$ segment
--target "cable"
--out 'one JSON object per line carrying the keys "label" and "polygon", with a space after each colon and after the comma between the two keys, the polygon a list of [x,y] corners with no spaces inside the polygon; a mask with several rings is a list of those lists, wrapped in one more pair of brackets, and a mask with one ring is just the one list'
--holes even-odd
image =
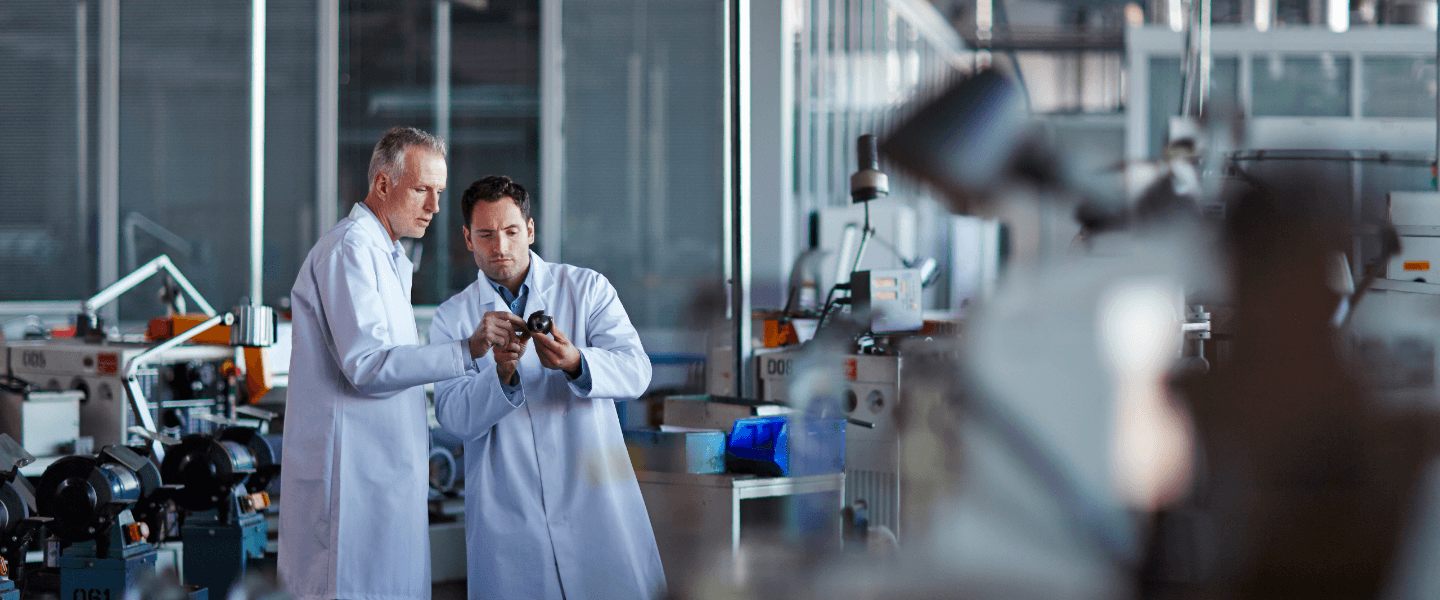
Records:
{"label": "cable", "polygon": [[868,239],[873,231],[870,225],[869,201],[863,203],[864,211],[864,223],[854,263],[850,271],[852,273],[858,270],[863,256]]}

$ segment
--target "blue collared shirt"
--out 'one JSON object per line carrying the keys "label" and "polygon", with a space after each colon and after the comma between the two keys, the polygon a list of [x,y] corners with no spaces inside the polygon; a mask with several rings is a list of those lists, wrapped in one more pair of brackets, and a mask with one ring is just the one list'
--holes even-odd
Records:
{"label": "blue collared shirt", "polygon": [[[487,282],[495,289],[512,312],[523,319],[529,291],[527,283],[522,284],[518,295],[513,293],[506,287],[494,281],[487,278]],[[572,380],[576,387],[587,394],[590,390],[592,382],[587,363],[582,353],[580,364],[580,374]],[[514,395],[519,389],[519,385],[513,386],[506,381],[501,381],[501,388],[508,398],[513,399]]]}

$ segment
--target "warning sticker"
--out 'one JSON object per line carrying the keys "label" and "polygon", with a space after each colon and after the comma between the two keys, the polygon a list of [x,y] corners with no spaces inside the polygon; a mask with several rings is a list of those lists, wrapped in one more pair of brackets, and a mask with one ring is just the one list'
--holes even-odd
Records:
{"label": "warning sticker", "polygon": [[1405,261],[1402,268],[1406,271],[1426,271],[1430,270],[1430,261]]}

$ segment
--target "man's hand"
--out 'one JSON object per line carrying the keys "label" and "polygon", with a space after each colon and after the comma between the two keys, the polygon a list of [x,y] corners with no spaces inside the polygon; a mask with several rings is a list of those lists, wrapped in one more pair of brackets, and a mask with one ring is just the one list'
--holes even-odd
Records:
{"label": "man's hand", "polygon": [[494,357],[496,362],[498,379],[503,383],[514,385],[515,374],[518,368],[518,362],[524,351],[530,337],[529,335],[517,336],[516,340],[504,346],[496,347]]}
{"label": "man's hand", "polygon": [[472,334],[469,340],[469,347],[472,360],[482,357],[491,348],[502,348],[521,338],[517,332],[526,332],[525,322],[519,317],[508,311],[492,311],[484,314],[481,322]]}
{"label": "man's hand", "polygon": [[537,355],[542,365],[548,368],[562,371],[572,378],[579,377],[581,370],[581,356],[579,351],[568,339],[558,327],[553,327],[550,335],[533,332],[532,336],[537,346]]}

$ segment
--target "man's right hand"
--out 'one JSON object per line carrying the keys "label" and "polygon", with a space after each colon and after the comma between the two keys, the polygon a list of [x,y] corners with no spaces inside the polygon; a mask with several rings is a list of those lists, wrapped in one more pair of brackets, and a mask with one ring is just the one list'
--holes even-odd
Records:
{"label": "man's right hand", "polygon": [[494,357],[496,361],[497,377],[501,382],[513,385],[518,383],[515,379],[515,374],[518,368],[518,361],[525,351],[530,336],[526,335],[517,338],[514,342],[501,347],[496,347]]}
{"label": "man's right hand", "polygon": [[507,311],[492,311],[484,314],[481,322],[472,334],[469,340],[469,347],[472,360],[480,358],[492,348],[502,348],[521,338],[516,332],[528,332],[525,322],[519,316]]}

